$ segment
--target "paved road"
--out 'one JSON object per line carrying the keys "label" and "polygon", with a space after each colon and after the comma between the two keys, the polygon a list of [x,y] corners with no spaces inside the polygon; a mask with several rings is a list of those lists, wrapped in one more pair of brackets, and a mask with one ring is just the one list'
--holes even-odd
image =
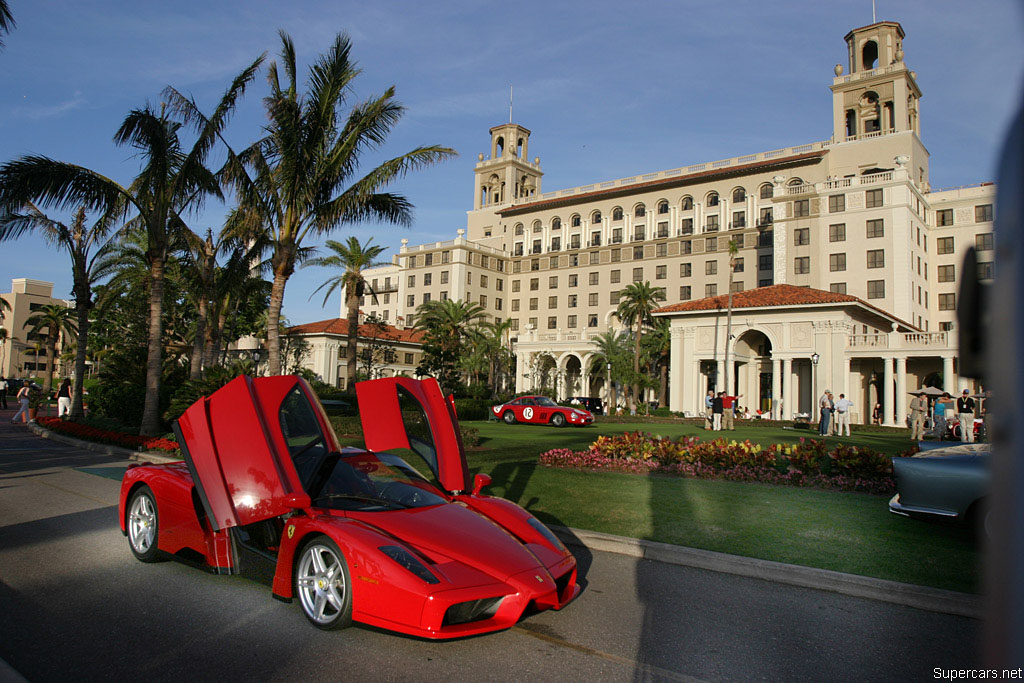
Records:
{"label": "paved road", "polygon": [[532,680],[931,680],[933,667],[968,668],[977,665],[980,622],[876,602],[604,553],[578,552],[586,586],[581,598],[564,610],[533,615],[511,631],[453,642],[428,642],[361,627],[327,633],[310,627],[297,607],[272,600],[265,586],[234,577],[217,577],[176,562],[146,565],[133,560],[116,523],[117,475],[125,462],[39,439],[23,428],[9,427],[10,411],[0,411],[0,657],[29,681],[160,680]]}

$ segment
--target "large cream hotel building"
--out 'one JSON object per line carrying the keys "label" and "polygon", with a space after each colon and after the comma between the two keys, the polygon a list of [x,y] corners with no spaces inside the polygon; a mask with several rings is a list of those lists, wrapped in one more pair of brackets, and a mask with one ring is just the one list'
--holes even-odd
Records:
{"label": "large cream hotel building", "polygon": [[969,385],[957,375],[956,299],[962,258],[969,245],[978,248],[982,278],[992,278],[994,186],[990,183],[937,191],[929,183],[929,153],[921,138],[921,91],[903,51],[904,31],[897,22],[879,22],[847,33],[845,64],[836,64],[831,85],[833,117],[829,139],[545,193],[540,158],[529,156],[530,130],[510,122],[490,129],[490,149],[476,163],[472,211],[454,240],[413,246],[406,239],[391,264],[366,273],[379,297],[365,299],[362,310],[399,326],[412,324],[417,306],[432,299],[462,299],[481,304],[493,318],[513,321],[518,391],[554,384],[559,395],[606,395],[606,382],[591,366],[593,336],[621,326],[614,315],[621,288],[637,280],[663,287],[667,300],[658,315],[670,320],[672,336],[669,401],[672,410],[697,413],[707,388],[724,388],[725,316],[730,240],[740,247],[734,270],[730,389],[745,396],[740,403],[786,418],[812,410],[815,395],[827,387],[855,401],[854,421],[866,421],[875,402],[883,404],[886,424],[903,421],[910,392],[927,382],[953,392]]}

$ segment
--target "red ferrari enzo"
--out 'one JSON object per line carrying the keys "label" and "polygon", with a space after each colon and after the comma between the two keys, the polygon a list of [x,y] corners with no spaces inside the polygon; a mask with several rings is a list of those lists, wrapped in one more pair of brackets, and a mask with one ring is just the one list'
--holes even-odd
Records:
{"label": "red ferrari enzo", "polygon": [[[453,638],[513,627],[527,609],[560,609],[578,595],[576,560],[546,526],[514,503],[479,493],[491,480],[481,473],[470,479],[453,404],[433,379],[388,378],[360,383],[356,388],[367,449],[341,448],[317,398],[303,379],[293,376],[257,378],[240,377],[190,407],[174,425],[185,463],[133,466],[125,473],[120,494],[119,519],[133,555],[147,563],[172,555],[205,563],[214,573],[244,575],[271,583],[274,598],[287,602],[297,598],[308,620],[321,629],[340,628],[354,621],[426,638]],[[433,479],[425,477],[391,449],[423,460]]]}
{"label": "red ferrari enzo", "polygon": [[592,424],[595,418],[592,413],[582,408],[560,406],[551,399],[545,396],[522,396],[502,405],[492,406],[492,411],[496,419],[502,419],[508,424],[515,424],[519,422],[533,424],[550,424],[557,427],[563,427],[567,425],[575,425],[580,426]]}

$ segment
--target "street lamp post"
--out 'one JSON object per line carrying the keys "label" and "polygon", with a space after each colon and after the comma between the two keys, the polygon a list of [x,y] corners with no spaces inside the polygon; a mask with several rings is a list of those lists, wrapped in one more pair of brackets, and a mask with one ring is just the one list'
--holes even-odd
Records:
{"label": "street lamp post", "polygon": [[611,405],[612,397],[611,363],[609,360],[606,364],[607,393],[607,398],[609,405],[608,411],[606,409],[606,414],[614,414],[614,406]]}
{"label": "street lamp post", "polygon": [[813,368],[812,371],[812,409],[811,414],[817,416],[819,423],[821,419],[820,410],[817,394],[817,368],[820,357],[818,353],[813,353],[811,359]]}

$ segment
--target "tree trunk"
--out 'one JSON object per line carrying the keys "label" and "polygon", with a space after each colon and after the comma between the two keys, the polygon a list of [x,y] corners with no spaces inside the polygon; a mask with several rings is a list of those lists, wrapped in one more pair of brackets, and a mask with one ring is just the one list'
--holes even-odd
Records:
{"label": "tree trunk", "polygon": [[44,382],[43,391],[48,397],[53,384],[52,382],[54,370],[55,352],[58,334],[49,334],[47,341],[47,375]]}
{"label": "tree trunk", "polygon": [[89,325],[89,305],[80,303],[76,307],[77,316],[78,338],[75,363],[75,377],[70,418],[74,420],[84,417],[83,396]]}
{"label": "tree trunk", "polygon": [[204,360],[206,329],[206,321],[208,313],[209,304],[208,303],[209,299],[205,287],[201,295],[199,305],[195,336],[193,346],[190,370],[190,380],[198,380],[202,375]]}
{"label": "tree trunk", "polygon": [[630,402],[630,413],[634,415],[637,411],[637,401],[639,397],[640,389],[639,378],[641,339],[642,322],[638,318],[635,336],[634,375],[634,380]]}
{"label": "tree trunk", "polygon": [[346,384],[345,388],[349,393],[354,392],[357,368],[358,323],[359,303],[358,291],[355,286],[345,287],[346,295],[347,319],[348,324],[346,350]]}
{"label": "tree trunk", "polygon": [[733,392],[730,387],[730,357],[731,343],[732,299],[732,278],[730,273],[727,318],[727,326],[725,343],[724,362],[724,374],[725,384],[724,389],[727,395],[732,396]]}
{"label": "tree trunk", "polygon": [[280,336],[280,320],[285,288],[288,277],[283,268],[275,268],[274,281],[273,279],[267,322],[268,372],[270,376],[282,375],[281,341]]}
{"label": "tree trunk", "polygon": [[221,315],[221,309],[217,306],[211,306],[208,312],[208,318],[205,331],[205,344],[203,352],[203,363],[204,367],[211,367],[216,364],[216,333],[219,326]]}
{"label": "tree trunk", "polygon": [[668,363],[662,363],[660,370],[659,404],[659,407],[667,407],[667,398],[668,372]]}
{"label": "tree trunk", "polygon": [[165,261],[162,255],[150,263],[150,301],[148,347],[146,371],[146,390],[140,434],[144,436],[156,436],[160,433],[159,394],[162,370],[162,316],[165,268]]}

